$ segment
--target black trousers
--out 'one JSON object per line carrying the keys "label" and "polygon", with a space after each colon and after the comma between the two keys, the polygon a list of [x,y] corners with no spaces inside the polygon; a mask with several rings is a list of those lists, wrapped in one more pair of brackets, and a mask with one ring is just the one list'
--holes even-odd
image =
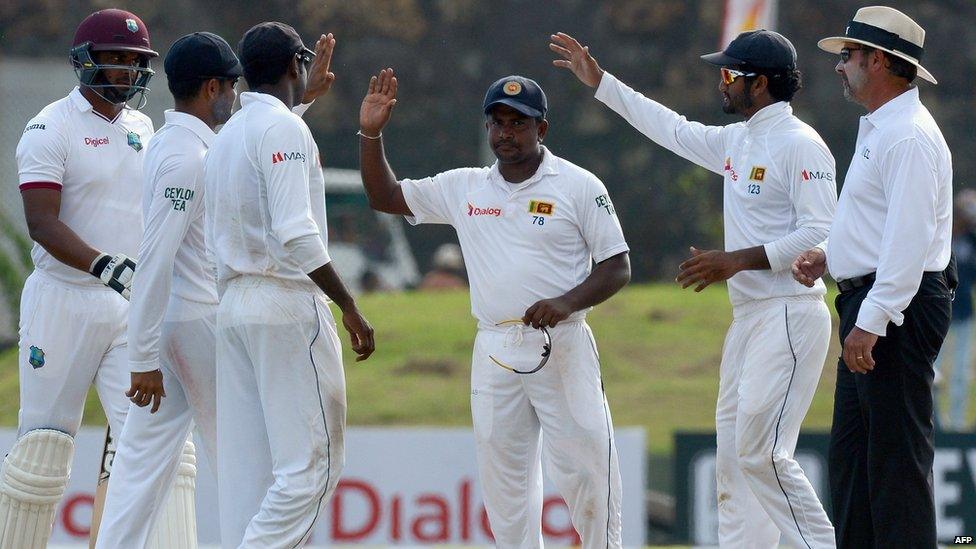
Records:
{"label": "black trousers", "polygon": [[[933,365],[949,327],[951,308],[951,292],[944,273],[924,273],[919,291],[905,311],[903,326],[887,325],[887,336],[879,338],[872,352],[876,364],[874,370],[866,374],[851,374],[843,360],[839,359],[829,454],[829,479],[837,546],[842,549],[894,548],[927,549],[936,547],[936,531],[932,476],[934,455],[933,426]],[[840,338],[842,343],[854,326],[862,302],[870,289],[870,285],[839,294],[835,302],[840,318]]]}

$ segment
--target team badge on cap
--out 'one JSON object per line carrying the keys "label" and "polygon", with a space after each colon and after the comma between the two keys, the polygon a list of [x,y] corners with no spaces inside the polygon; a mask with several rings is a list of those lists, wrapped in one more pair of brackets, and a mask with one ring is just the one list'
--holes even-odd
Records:
{"label": "team badge on cap", "polygon": [[140,151],[143,147],[141,140],[138,134],[134,132],[129,132],[127,135],[127,144],[131,147],[136,151]]}
{"label": "team badge on cap", "polygon": [[126,26],[129,31],[133,33],[139,32],[138,31],[138,25],[135,20],[130,18],[125,20]]}
{"label": "team badge on cap", "polygon": [[45,354],[43,350],[35,346],[30,347],[29,363],[34,369],[38,369],[44,366],[45,362]]}
{"label": "team badge on cap", "polygon": [[518,95],[522,90],[522,85],[517,81],[513,80],[505,83],[503,90],[505,94],[511,96]]}

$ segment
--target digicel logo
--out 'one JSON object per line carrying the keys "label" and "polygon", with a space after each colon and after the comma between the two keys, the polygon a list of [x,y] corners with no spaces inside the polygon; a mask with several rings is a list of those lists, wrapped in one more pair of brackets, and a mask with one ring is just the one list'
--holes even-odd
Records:
{"label": "digicel logo", "polygon": [[109,137],[96,138],[90,137],[85,137],[85,145],[96,147],[109,144]]}
{"label": "digicel logo", "polygon": [[[405,541],[423,543],[452,543],[476,541],[483,538],[494,541],[485,507],[472,494],[473,480],[462,478],[455,496],[435,493],[420,493],[409,499],[400,494],[384,496],[378,487],[362,479],[351,478],[340,480],[331,502],[330,541],[342,543],[361,542],[378,535],[385,536],[387,541],[394,542]],[[571,522],[566,502],[560,497],[549,497],[543,502],[542,519],[542,533],[549,541],[561,540],[578,546],[581,541]],[[361,511],[358,519],[351,516],[346,507]]]}
{"label": "digicel logo", "polygon": [[500,217],[502,212],[500,208],[480,208],[468,203],[468,216],[489,216]]}

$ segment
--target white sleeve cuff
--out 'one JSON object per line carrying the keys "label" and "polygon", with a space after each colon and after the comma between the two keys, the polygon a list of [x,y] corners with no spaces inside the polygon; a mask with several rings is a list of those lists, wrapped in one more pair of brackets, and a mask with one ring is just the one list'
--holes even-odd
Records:
{"label": "white sleeve cuff", "polygon": [[779,252],[775,242],[765,243],[763,247],[770,267],[770,272],[778,272],[790,267],[791,263],[794,258],[783,257],[783,254]]}
{"label": "white sleeve cuff", "polygon": [[154,371],[160,369],[160,362],[158,358],[153,359],[142,361],[129,361],[129,365],[130,373],[144,373]]}
{"label": "white sleeve cuff", "polygon": [[314,102],[314,101],[308,103],[301,103],[296,105],[292,108],[292,112],[302,118],[304,115]]}
{"label": "white sleeve cuff", "polygon": [[903,315],[899,314],[894,318],[890,318],[888,314],[884,309],[868,300],[866,298],[862,303],[857,317],[856,326],[866,331],[882,337],[886,336],[886,329],[889,322],[893,323],[900,326],[903,321]]}
{"label": "white sleeve cuff", "polygon": [[307,274],[317,269],[330,262],[330,258],[326,248],[319,234],[308,234],[290,240],[284,243],[285,247],[292,259],[296,261],[302,270]]}

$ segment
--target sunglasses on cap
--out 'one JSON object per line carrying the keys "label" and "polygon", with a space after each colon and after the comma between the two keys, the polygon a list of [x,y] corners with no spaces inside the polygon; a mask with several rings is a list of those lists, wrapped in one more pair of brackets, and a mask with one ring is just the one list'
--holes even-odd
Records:
{"label": "sunglasses on cap", "polygon": [[862,47],[846,47],[841,49],[839,53],[840,58],[842,63],[846,64],[849,60],[851,56],[851,52],[866,49]]}
{"label": "sunglasses on cap", "polygon": [[303,46],[300,50],[296,52],[297,58],[306,65],[309,65],[316,56],[315,52]]}
{"label": "sunglasses on cap", "polygon": [[741,77],[747,77],[756,76],[758,73],[751,72],[747,72],[721,67],[720,71],[723,84],[729,85],[733,84],[735,80]]}

